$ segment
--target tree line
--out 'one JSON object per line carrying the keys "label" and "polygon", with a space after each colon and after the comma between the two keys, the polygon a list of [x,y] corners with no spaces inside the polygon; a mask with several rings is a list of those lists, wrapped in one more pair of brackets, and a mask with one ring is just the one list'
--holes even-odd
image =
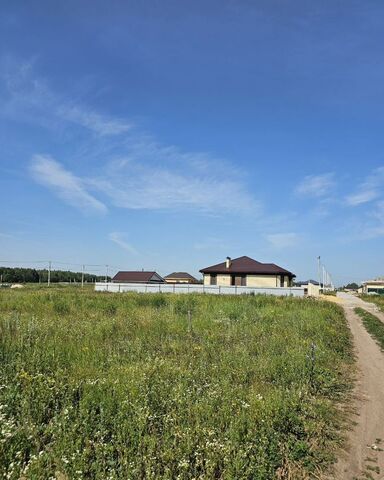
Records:
{"label": "tree line", "polygon": [[[0,267],[0,283],[47,283],[48,279],[48,269],[20,268],[4,267]],[[81,282],[82,278],[82,272],[76,272],[60,270],[51,270],[50,275],[50,283],[69,282]],[[86,273],[84,273],[84,281],[86,282],[105,281],[105,276]],[[107,280],[111,280],[109,276]]]}

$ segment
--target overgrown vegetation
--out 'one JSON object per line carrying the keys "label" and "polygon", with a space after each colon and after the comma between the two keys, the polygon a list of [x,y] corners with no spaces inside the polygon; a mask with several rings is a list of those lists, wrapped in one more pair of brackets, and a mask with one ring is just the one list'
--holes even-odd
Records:
{"label": "overgrown vegetation", "polygon": [[143,294],[106,294],[68,288],[64,290],[0,291],[0,477],[10,479],[261,479],[296,479],[315,478],[332,463],[343,425],[339,407],[349,390],[352,359],[350,335],[341,308],[329,302],[315,300],[258,296],[231,297],[227,296]]}
{"label": "overgrown vegetation", "polygon": [[384,312],[384,295],[361,295],[360,297],[365,301],[373,303],[377,305],[380,309],[380,310]]}
{"label": "overgrown vegetation", "polygon": [[384,349],[384,323],[380,321],[380,319],[374,315],[361,308],[354,308],[355,312],[361,317],[364,325],[367,330],[375,339],[380,346],[383,351]]}

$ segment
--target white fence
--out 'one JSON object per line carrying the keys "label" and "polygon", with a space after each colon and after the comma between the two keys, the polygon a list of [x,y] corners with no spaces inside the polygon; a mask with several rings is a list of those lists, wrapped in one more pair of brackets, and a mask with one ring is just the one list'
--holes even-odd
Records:
{"label": "white fence", "polygon": [[233,295],[246,294],[263,294],[279,296],[287,296],[304,297],[304,288],[300,287],[269,287],[265,288],[238,286],[222,286],[195,284],[173,284],[161,283],[157,284],[153,283],[113,283],[97,282],[95,285],[95,291],[103,291],[115,293],[120,292],[127,292],[132,291],[142,293],[196,293],[219,294]]}

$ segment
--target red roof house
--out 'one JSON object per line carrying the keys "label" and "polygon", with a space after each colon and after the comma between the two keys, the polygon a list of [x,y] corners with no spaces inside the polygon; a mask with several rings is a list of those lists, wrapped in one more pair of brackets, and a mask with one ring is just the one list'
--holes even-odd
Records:
{"label": "red roof house", "polygon": [[204,285],[235,286],[270,287],[288,287],[292,285],[292,280],[295,276],[293,273],[273,263],[262,263],[247,256],[243,256],[232,260],[229,256],[226,261],[200,270],[204,277]]}

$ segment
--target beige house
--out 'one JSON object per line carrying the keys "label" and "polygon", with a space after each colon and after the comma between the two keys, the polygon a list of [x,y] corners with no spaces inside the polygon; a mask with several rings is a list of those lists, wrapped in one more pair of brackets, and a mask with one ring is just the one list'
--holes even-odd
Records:
{"label": "beige house", "polygon": [[288,287],[292,286],[292,282],[295,275],[291,272],[274,264],[261,263],[247,256],[243,256],[232,260],[229,256],[224,263],[222,263],[201,269],[200,271],[203,275],[204,285],[233,286],[264,287]]}
{"label": "beige house", "polygon": [[362,283],[361,293],[366,294],[383,294],[384,296],[384,278],[378,278],[380,279],[370,280]]}
{"label": "beige house", "polygon": [[186,284],[193,284],[198,283],[198,280],[188,273],[186,272],[174,272],[164,277],[165,282],[168,283],[175,284],[179,283]]}

